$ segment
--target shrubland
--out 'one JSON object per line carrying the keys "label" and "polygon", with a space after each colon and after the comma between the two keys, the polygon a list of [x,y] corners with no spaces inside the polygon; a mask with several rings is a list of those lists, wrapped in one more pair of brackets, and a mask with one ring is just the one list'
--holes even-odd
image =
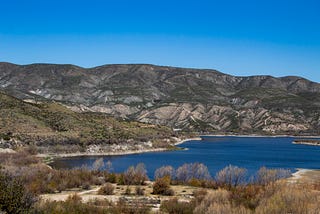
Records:
{"label": "shrubland", "polygon": [[[155,180],[152,184],[153,194],[144,192],[148,179],[144,163],[129,167],[124,173],[114,173],[109,170],[111,166],[106,167],[103,160],[99,159],[91,166],[68,170],[50,169],[43,161],[32,154],[32,150],[22,150],[18,152],[0,155],[1,168],[0,173],[0,211],[10,213],[30,213],[34,212],[39,213],[150,213],[150,206],[144,206],[142,202],[136,201],[129,202],[121,199],[117,202],[96,199],[85,203],[79,195],[71,195],[67,200],[58,202],[42,200],[38,196],[43,193],[56,194],[62,191],[74,189],[84,190],[100,187],[98,194],[108,195],[113,194],[117,191],[115,187],[121,185],[128,188],[123,193],[129,197],[141,196],[146,197],[156,196],[163,197],[161,201],[160,212],[165,213],[263,213],[319,213],[320,207],[318,203],[320,199],[319,182],[311,185],[287,182],[286,178],[290,175],[290,171],[283,169],[270,169],[263,167],[251,178],[249,179],[245,169],[230,165],[222,169],[213,176],[209,172],[206,166],[200,163],[188,163],[175,169],[171,166],[164,166],[155,171]],[[186,201],[176,192],[176,186],[191,186],[195,189],[191,198]]]}

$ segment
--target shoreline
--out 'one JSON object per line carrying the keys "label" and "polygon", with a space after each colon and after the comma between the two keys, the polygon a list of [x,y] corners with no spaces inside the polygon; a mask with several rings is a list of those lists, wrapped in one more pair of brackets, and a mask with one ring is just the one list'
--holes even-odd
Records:
{"label": "shoreline", "polygon": [[[60,158],[77,157],[98,156],[118,156],[125,155],[138,154],[152,152],[163,152],[173,150],[169,148],[151,148],[149,149],[133,150],[123,151],[107,152],[91,153],[87,152],[65,153],[56,153],[38,154],[35,156],[42,158]],[[199,137],[189,138],[184,139],[180,139],[175,143],[171,145],[176,146],[177,146],[182,144],[188,141],[195,140],[199,140],[199,141],[203,139],[202,137],[253,137],[251,138],[258,137],[273,137],[271,138],[281,137],[312,138],[320,138],[320,136],[301,136],[279,135],[272,136],[264,135],[222,135],[224,134],[218,135],[209,134],[207,135],[199,135]]]}
{"label": "shoreline", "polygon": [[320,146],[320,140],[311,140],[309,141],[306,139],[302,140],[296,140],[292,142],[293,144],[302,145],[318,146]]}
{"label": "shoreline", "polygon": [[230,134],[229,135],[219,134],[215,135],[213,134],[209,134],[207,135],[199,135],[201,139],[202,136],[205,137],[268,137],[273,138],[280,137],[284,137],[301,138],[320,138],[320,136],[313,136],[297,135],[257,135],[253,134],[245,135],[240,135],[232,134],[234,135]]}
{"label": "shoreline", "polygon": [[[303,182],[313,182],[314,180],[318,180],[320,176],[320,169],[312,169],[300,168],[296,168],[297,171],[291,174],[291,177],[287,178],[287,181],[290,183],[297,183],[298,181]],[[314,177],[311,175],[309,174],[315,174],[316,176]]]}
{"label": "shoreline", "polygon": [[[131,150],[125,151],[111,152],[91,153],[86,152],[68,153],[58,153],[38,154],[35,156],[42,158],[48,158],[46,157],[55,158],[59,158],[78,157],[97,156],[118,156],[125,155],[138,154],[152,152],[161,152],[170,151],[173,149],[167,148],[151,148],[151,149]],[[171,145],[177,146],[182,144],[188,141],[195,140],[200,140],[202,139],[198,137],[196,138],[189,138],[181,140]]]}

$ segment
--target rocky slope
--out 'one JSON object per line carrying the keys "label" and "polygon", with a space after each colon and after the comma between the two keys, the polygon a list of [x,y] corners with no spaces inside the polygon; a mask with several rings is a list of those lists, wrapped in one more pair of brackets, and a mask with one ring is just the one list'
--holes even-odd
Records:
{"label": "rocky slope", "polygon": [[114,153],[172,147],[174,143],[178,140],[177,136],[172,130],[167,127],[156,125],[152,125],[136,122],[118,120],[101,113],[82,113],[74,112],[64,106],[54,102],[27,103],[0,92],[0,149],[14,149],[21,146],[30,145],[36,147],[40,153],[47,153],[51,152],[58,153],[73,153],[78,152],[94,154],[95,153]]}
{"label": "rocky slope", "polygon": [[316,135],[320,134],[320,84],[298,77],[290,77],[276,78],[268,76],[237,77],[224,74],[214,70],[202,70],[149,65],[108,65],[87,69],[71,65],[38,64],[26,65],[16,65],[8,63],[0,63],[0,86],[2,90],[18,98],[30,101],[41,100],[53,100],[63,104],[75,111],[84,111],[101,112],[116,116],[153,124],[167,125],[177,129],[192,130],[211,133],[274,134]]}

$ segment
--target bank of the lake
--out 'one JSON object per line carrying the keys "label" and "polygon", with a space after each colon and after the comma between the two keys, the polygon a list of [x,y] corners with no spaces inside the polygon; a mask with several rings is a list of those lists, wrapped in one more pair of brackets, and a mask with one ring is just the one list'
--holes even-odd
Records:
{"label": "bank of the lake", "polygon": [[299,139],[301,140],[297,139],[299,140],[294,140],[293,143],[296,144],[301,144],[315,146],[320,146],[320,140],[310,139]]}
{"label": "bank of the lake", "polygon": [[195,140],[201,140],[201,138],[197,137],[195,138],[179,139],[175,139],[178,141],[169,147],[163,148],[144,148],[136,150],[123,150],[119,151],[101,152],[85,152],[65,153],[45,153],[39,154],[36,156],[43,158],[63,158],[74,157],[103,156],[115,156],[128,155],[144,153],[155,152],[159,152],[170,151],[179,150],[183,149],[177,146],[182,144],[188,141]]}
{"label": "bank of the lake", "polygon": [[[105,162],[111,161],[115,172],[124,172],[129,166],[141,163],[145,163],[149,177],[153,178],[154,171],[158,168],[164,165],[170,165],[177,168],[185,163],[201,162],[207,165],[212,177],[218,171],[230,164],[248,169],[248,174],[253,175],[260,167],[264,166],[270,168],[282,168],[289,169],[295,173],[296,168],[319,169],[320,157],[320,147],[312,147],[305,145],[291,144],[295,138],[289,137],[245,137],[221,136],[219,137],[205,137],[204,140],[192,140],[184,142],[183,147],[188,150],[166,151],[167,152],[160,151],[127,155],[122,155],[102,156]],[[79,167],[86,165],[90,167],[99,156],[89,156],[85,157],[80,157],[58,158],[51,165],[56,168],[70,168]]]}

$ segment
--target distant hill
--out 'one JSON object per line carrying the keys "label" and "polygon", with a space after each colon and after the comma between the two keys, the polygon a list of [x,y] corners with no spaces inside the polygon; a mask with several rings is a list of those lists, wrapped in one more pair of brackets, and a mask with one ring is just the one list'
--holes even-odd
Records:
{"label": "distant hill", "polygon": [[298,77],[287,77],[277,78],[269,76],[236,77],[221,73],[215,70],[181,68],[143,64],[107,65],[87,69],[72,65],[39,64],[23,65],[18,65],[7,63],[0,63],[0,86],[3,91],[20,99],[37,100],[52,100],[67,106],[73,111],[84,112],[99,112],[122,118],[153,124],[160,124],[179,129],[220,134],[232,133],[247,134],[279,134],[320,135],[320,84]]}
{"label": "distant hill", "polygon": [[[145,144],[149,147],[164,147],[168,146],[167,139],[170,139],[175,134],[169,128],[161,126],[153,126],[137,122],[133,122],[118,120],[101,113],[77,113],[55,102],[27,103],[0,92],[0,148],[13,148],[21,145],[34,145],[44,152],[84,152],[92,145],[103,145],[103,151],[108,151],[115,148],[108,148],[108,146],[113,145],[113,147],[117,147],[116,145],[122,145],[129,148],[125,148],[122,150],[132,150],[142,148]],[[122,149],[118,147],[117,151]]]}

